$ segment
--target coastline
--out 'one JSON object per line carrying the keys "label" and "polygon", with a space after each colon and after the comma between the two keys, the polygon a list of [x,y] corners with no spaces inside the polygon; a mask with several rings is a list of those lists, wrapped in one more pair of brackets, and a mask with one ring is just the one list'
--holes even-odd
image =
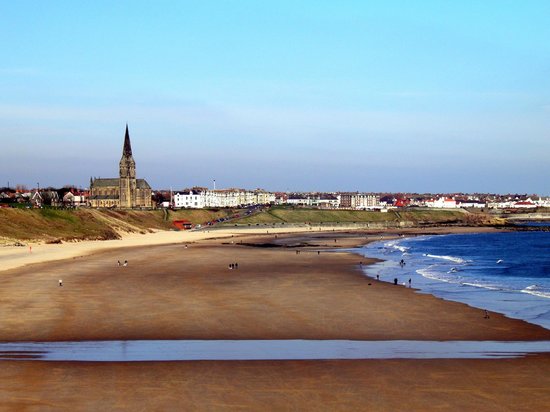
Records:
{"label": "coastline", "polygon": [[[506,278],[493,277],[491,281],[485,279],[479,274],[473,278],[463,274],[462,270],[474,270],[479,272],[482,268],[471,263],[472,257],[460,255],[463,259],[450,256],[434,256],[427,253],[433,253],[447,255],[452,254],[452,250],[446,250],[442,253],[430,252],[423,248],[424,242],[409,238],[396,238],[394,242],[387,243],[383,241],[369,243],[359,250],[360,255],[378,258],[378,263],[365,269],[366,275],[373,277],[379,275],[382,281],[391,282],[397,278],[400,285],[405,283],[407,278],[412,279],[413,288],[422,294],[429,294],[445,300],[461,303],[488,311],[502,314],[513,319],[518,319],[550,329],[548,306],[549,302],[547,297],[534,295],[523,289],[538,279],[532,279],[518,288],[519,283],[508,284]],[[437,274],[427,276],[423,274],[432,266],[441,268]],[[399,266],[398,262],[404,255],[408,266]],[[443,240],[434,240],[430,244],[440,245]],[[503,237],[489,237],[496,242]],[[439,276],[445,276],[442,281]],[[462,269],[461,264],[466,266]]]}
{"label": "coastline", "polygon": [[100,252],[116,249],[143,246],[165,245],[179,243],[189,243],[211,239],[230,238],[236,236],[274,234],[307,233],[322,231],[327,232],[336,230],[331,227],[305,227],[283,228],[225,228],[205,229],[197,231],[156,231],[144,234],[132,234],[128,233],[122,234],[121,239],[109,240],[86,240],[74,242],[65,242],[58,244],[49,244],[42,242],[29,242],[23,246],[0,246],[0,272],[33,264],[58,261],[81,257]]}
{"label": "coastline", "polygon": [[[216,234],[199,241],[108,249],[71,259],[44,262],[3,271],[0,278],[7,296],[2,306],[2,313],[8,313],[0,337],[4,341],[40,341],[166,339],[269,339],[439,340],[533,340],[550,338],[550,331],[494,312],[489,322],[484,322],[482,310],[384,282],[377,282],[365,276],[358,262],[364,265],[375,261],[349,252],[348,248],[379,238],[380,234],[324,232],[284,234],[245,234],[231,238],[230,233]],[[239,262],[238,272],[228,269],[229,262]],[[128,268],[117,267],[117,260],[130,262]],[[59,288],[57,279],[63,279],[64,288]]]}
{"label": "coastline", "polygon": [[[282,235],[328,233],[347,233],[372,234],[385,233],[384,231],[352,228],[313,225],[309,226],[284,228],[280,227],[266,227],[256,228],[240,227],[236,228],[230,227],[207,229],[196,231],[156,231],[144,234],[123,233],[121,239],[111,240],[88,240],[73,242],[64,242],[60,244],[49,244],[42,242],[29,242],[23,246],[0,246],[0,272],[33,264],[58,261],[67,259],[78,258],[95,253],[121,248],[197,242],[212,239],[239,237],[250,235]],[[393,230],[389,232],[412,233],[424,231],[431,233],[461,233],[491,231],[496,230],[489,227],[463,227],[447,228],[440,228]]]}
{"label": "coastline", "polygon": [[[459,340],[549,340],[550,331],[494,313],[489,321],[483,319],[483,311],[366,277],[359,266],[374,262],[347,250],[352,247],[390,234],[370,232],[310,232],[289,234],[263,233],[220,236],[213,232],[200,241],[97,250],[81,257],[37,263],[0,272],[2,326],[0,341],[49,341],[191,339],[242,339]],[[406,404],[408,410],[459,409],[482,410],[541,410],[550,403],[549,355],[534,354],[520,359],[386,359],[382,360],[94,362],[1,361],[0,374],[0,405],[8,410],[143,409],[174,409],[184,405],[193,410],[250,409],[350,410],[354,409],[399,410]],[[129,267],[118,268],[116,261],[127,258]],[[240,264],[237,270],[227,268],[232,261]],[[65,286],[56,284],[61,275]]]}

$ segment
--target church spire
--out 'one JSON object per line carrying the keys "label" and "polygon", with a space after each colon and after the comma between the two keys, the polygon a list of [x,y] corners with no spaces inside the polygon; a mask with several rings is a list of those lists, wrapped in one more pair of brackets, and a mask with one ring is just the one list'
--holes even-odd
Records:
{"label": "church spire", "polygon": [[123,157],[126,156],[132,156],[132,152],[129,134],[128,128],[128,124],[126,124],[125,137],[124,142],[123,153]]}

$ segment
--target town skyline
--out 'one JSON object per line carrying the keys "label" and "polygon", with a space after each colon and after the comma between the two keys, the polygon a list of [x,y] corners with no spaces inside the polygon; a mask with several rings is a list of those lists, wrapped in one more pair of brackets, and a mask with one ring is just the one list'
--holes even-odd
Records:
{"label": "town skyline", "polygon": [[131,2],[114,5],[101,1],[89,6],[62,1],[45,4],[4,4],[4,24],[0,26],[0,46],[5,57],[0,65],[0,142],[1,184],[60,187],[69,184],[86,187],[90,178],[114,175],[125,122],[129,123],[139,178],[147,178],[153,188],[211,186],[214,179],[219,187],[263,188],[270,191],[359,191],[379,193],[532,193],[549,196],[547,155],[550,151],[550,51],[549,4],[543,1],[515,3],[465,1],[458,4],[425,1],[414,5],[399,1],[388,4],[290,2],[262,5],[252,2],[191,4]]}

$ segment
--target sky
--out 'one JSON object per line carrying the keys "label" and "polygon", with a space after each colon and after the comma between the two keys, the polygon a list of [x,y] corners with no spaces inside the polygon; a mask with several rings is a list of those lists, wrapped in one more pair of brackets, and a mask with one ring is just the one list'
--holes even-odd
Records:
{"label": "sky", "polygon": [[154,189],[200,186],[236,187],[286,191],[445,192],[535,193],[550,196],[550,3],[546,1],[335,1],[81,1],[0,1],[0,185],[51,186],[73,185],[88,187],[90,177],[117,177],[125,127],[128,122],[138,177],[147,179]]}

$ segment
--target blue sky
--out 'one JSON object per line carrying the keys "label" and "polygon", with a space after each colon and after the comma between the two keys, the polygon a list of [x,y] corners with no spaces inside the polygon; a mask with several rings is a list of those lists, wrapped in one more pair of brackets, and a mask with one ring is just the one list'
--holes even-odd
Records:
{"label": "blue sky", "polygon": [[154,188],[181,188],[197,185],[225,187],[265,188],[271,190],[329,190],[445,192],[512,192],[550,194],[550,4],[546,1],[359,1],[254,1],[148,2],[0,1],[0,180],[0,184],[87,185],[90,177],[116,177],[126,121],[129,125],[138,176],[147,178]]}

